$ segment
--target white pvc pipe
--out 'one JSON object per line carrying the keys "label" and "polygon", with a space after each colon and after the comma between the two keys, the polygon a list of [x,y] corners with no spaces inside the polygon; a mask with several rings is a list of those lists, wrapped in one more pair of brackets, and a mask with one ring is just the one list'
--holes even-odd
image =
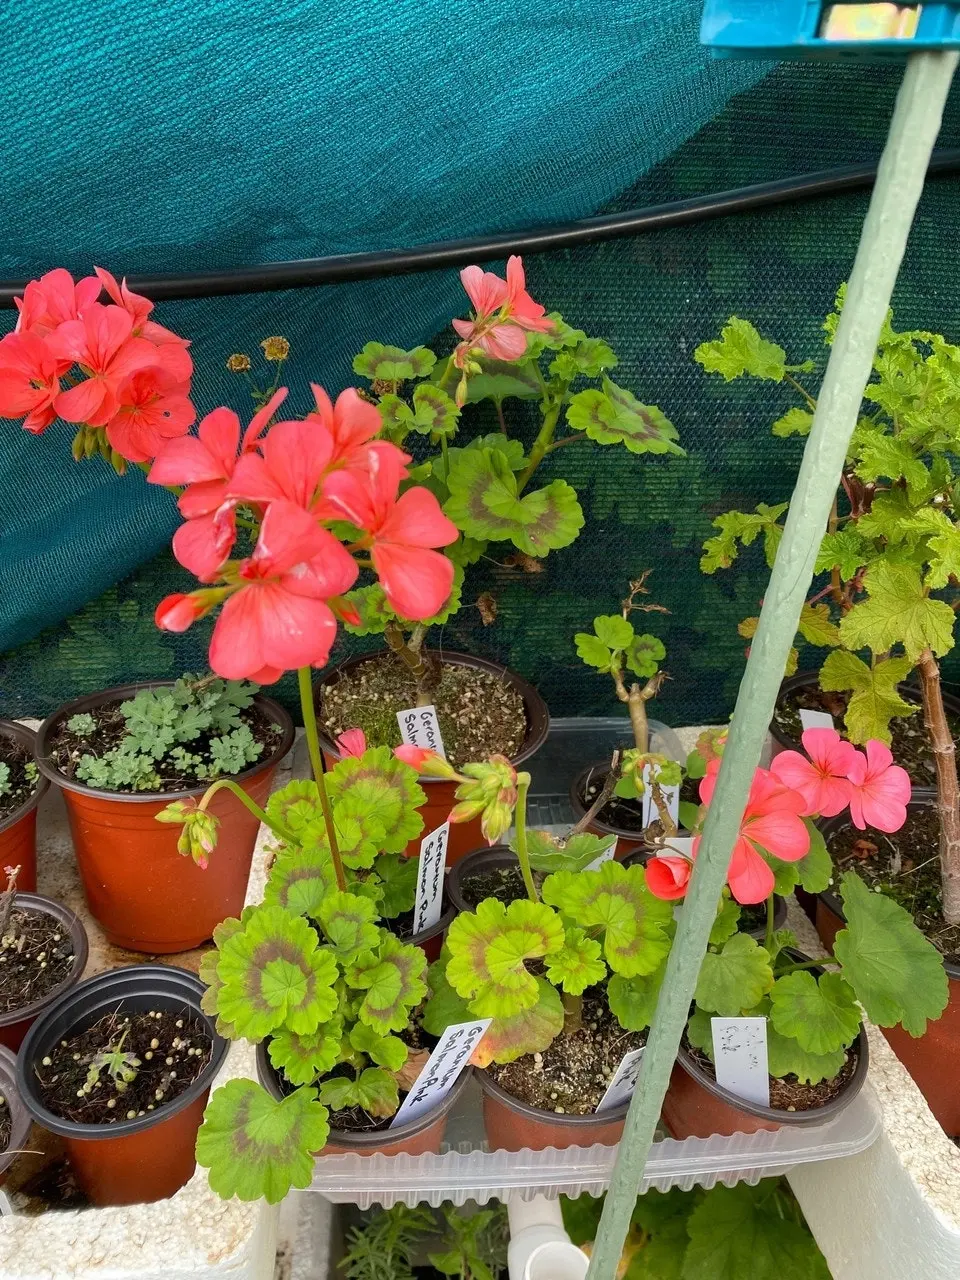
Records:
{"label": "white pvc pipe", "polygon": [[571,1242],[563,1226],[559,1202],[538,1196],[527,1202],[513,1196],[507,1202],[510,1237],[508,1252],[509,1280],[584,1280],[588,1266],[588,1257]]}

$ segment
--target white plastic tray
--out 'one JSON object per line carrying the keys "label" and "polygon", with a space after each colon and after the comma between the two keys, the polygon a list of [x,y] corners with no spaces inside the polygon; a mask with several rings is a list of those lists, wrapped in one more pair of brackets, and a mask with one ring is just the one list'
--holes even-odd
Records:
{"label": "white plastic tray", "polygon": [[[311,1188],[333,1202],[349,1202],[360,1206],[430,1203],[503,1200],[510,1196],[600,1195],[608,1186],[618,1148],[595,1146],[515,1152],[485,1150],[480,1117],[479,1090],[472,1083],[448,1121],[446,1145],[441,1155],[402,1156],[323,1155],[316,1160]],[[784,1174],[796,1166],[858,1154],[868,1148],[881,1133],[880,1111],[868,1084],[836,1119],[821,1125],[679,1141],[665,1137],[653,1146],[639,1190],[710,1187],[719,1181],[729,1185]]]}

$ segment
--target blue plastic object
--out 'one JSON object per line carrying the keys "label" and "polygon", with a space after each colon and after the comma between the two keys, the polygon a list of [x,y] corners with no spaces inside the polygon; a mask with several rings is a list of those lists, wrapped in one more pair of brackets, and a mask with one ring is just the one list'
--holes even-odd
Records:
{"label": "blue plastic object", "polygon": [[[716,58],[799,60],[805,59],[883,61],[899,59],[921,50],[960,49],[960,3],[938,2],[896,6],[901,9],[918,11],[915,33],[907,38],[828,39],[821,35],[829,10],[848,8],[854,0],[839,4],[830,0],[706,0],[701,24],[700,39]],[[894,8],[886,4],[875,8]]]}

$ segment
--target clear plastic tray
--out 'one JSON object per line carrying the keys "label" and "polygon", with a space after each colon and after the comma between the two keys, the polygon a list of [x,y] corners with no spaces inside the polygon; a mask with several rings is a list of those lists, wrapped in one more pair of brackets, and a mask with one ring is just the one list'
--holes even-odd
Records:
{"label": "clear plastic tray", "polygon": [[[618,1148],[597,1146],[514,1152],[485,1150],[478,1087],[472,1083],[449,1118],[444,1149],[440,1155],[361,1156],[355,1155],[321,1156],[315,1163],[311,1188],[333,1202],[350,1202],[359,1206],[430,1203],[503,1200],[509,1197],[600,1195],[608,1186]],[[728,1184],[784,1174],[798,1165],[854,1155],[866,1150],[879,1136],[882,1121],[869,1084],[835,1120],[821,1125],[679,1141],[664,1136],[651,1150],[639,1191],[713,1186],[717,1181]]]}

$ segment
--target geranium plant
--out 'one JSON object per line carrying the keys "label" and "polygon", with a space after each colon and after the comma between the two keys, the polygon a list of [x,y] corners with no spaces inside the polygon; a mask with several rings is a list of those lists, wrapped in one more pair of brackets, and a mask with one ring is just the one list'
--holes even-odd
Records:
{"label": "geranium plant", "polygon": [[[960,603],[960,508],[957,497],[955,420],[960,409],[960,349],[931,331],[895,331],[890,315],[883,327],[862,414],[850,444],[839,495],[818,553],[817,570],[829,577],[807,602],[800,620],[801,639],[830,650],[818,674],[822,691],[848,694],[844,717],[845,732],[854,744],[873,739],[890,744],[894,718],[916,714],[917,705],[901,695],[900,685],[913,670],[918,674],[924,722],[933,749],[938,797],[943,916],[948,924],[960,924],[960,797],[954,743],[944,709],[937,659],[953,648],[956,609]],[[746,376],[790,386],[800,400],[772,425],[776,437],[808,434],[816,400],[796,377],[814,368],[812,362],[790,366],[783,348],[763,338],[749,322],[731,317],[718,340],[702,344],[694,355],[704,368],[728,381]],[[752,512],[729,511],[714,520],[718,533],[705,544],[701,566],[708,574],[732,564],[741,549],[762,538],[768,563],[772,564],[788,504],[761,504]],[[828,342],[832,341],[843,300],[842,288],[835,309],[824,322]],[[757,621],[747,618],[739,630],[750,639]]]}

